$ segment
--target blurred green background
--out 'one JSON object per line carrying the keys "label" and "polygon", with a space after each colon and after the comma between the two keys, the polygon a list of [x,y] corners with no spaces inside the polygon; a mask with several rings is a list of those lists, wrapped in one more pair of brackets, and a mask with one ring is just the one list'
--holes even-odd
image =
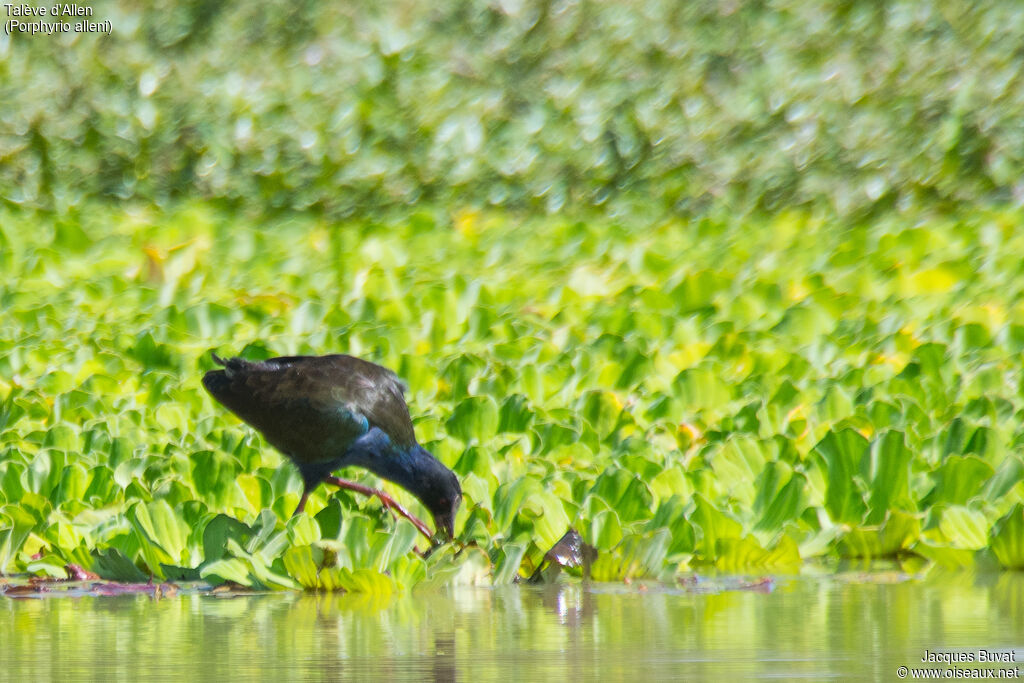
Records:
{"label": "blurred green background", "polygon": [[9,204],[59,209],[91,198],[164,203],[183,198],[201,198],[252,210],[299,210],[341,218],[435,203],[549,212],[585,207],[625,213],[640,209],[694,216],[721,202],[735,213],[813,205],[846,217],[923,207],[948,210],[966,202],[1020,202],[1024,151],[1024,82],[1020,49],[1024,12],[1015,2],[729,2],[473,1],[448,2],[94,2],[94,19],[112,21],[113,35],[5,36],[0,42],[0,196]]}
{"label": "blurred green background", "polygon": [[[789,572],[808,559],[896,557],[908,567],[1024,567],[1024,380],[1024,279],[1020,168],[1024,149],[1024,9],[1013,3],[897,2],[508,2],[490,3],[94,3],[94,20],[112,22],[113,34],[0,37],[0,505],[0,571],[62,576],[69,561],[113,579],[198,578],[266,587],[340,587],[357,590],[529,575],[570,524],[600,550],[597,578],[671,577],[688,566]],[[371,502],[319,489],[306,515],[289,521],[301,484],[279,455],[210,400],[198,383],[213,349],[259,359],[272,354],[348,352],[388,365],[407,380],[418,438],[461,476],[466,497],[456,527],[480,552],[417,557],[414,535]]]}

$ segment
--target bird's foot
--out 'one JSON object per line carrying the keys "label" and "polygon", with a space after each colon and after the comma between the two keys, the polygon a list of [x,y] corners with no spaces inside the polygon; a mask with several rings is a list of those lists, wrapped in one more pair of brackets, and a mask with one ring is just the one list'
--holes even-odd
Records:
{"label": "bird's foot", "polygon": [[325,483],[331,484],[340,488],[357,492],[370,497],[375,496],[379,498],[384,506],[396,514],[408,520],[427,538],[432,540],[434,536],[425,523],[413,515],[403,506],[381,490],[375,489],[335,476],[330,476],[324,479]]}

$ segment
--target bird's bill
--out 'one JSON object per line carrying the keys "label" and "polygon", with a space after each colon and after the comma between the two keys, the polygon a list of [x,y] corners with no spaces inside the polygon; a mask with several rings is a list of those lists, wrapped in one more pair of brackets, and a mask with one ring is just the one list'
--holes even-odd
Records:
{"label": "bird's bill", "polygon": [[454,513],[443,513],[434,516],[435,526],[435,538],[440,538],[441,541],[451,541],[454,537]]}
{"label": "bird's bill", "polygon": [[434,514],[435,528],[435,537],[441,537],[442,541],[449,541],[453,540],[455,535],[454,530],[455,517],[461,502],[461,495],[458,495],[453,502],[450,510],[441,511]]}

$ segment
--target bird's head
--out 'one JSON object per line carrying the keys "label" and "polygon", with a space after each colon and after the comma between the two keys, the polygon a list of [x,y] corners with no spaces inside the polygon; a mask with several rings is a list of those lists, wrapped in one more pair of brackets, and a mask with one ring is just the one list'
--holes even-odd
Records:
{"label": "bird's head", "polygon": [[454,538],[454,527],[455,517],[462,500],[462,490],[456,475],[439,461],[431,455],[430,459],[432,463],[422,475],[420,483],[418,496],[420,500],[433,516],[435,524],[435,533],[449,541]]}

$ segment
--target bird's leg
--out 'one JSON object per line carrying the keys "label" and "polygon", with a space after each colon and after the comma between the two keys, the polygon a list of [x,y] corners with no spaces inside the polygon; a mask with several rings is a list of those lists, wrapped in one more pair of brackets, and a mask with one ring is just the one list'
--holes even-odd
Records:
{"label": "bird's leg", "polygon": [[299,502],[292,516],[294,517],[303,511],[306,504],[308,498],[312,490],[308,485],[304,485],[304,489]]}
{"label": "bird's leg", "polygon": [[[427,538],[432,540],[433,536],[426,524],[413,515],[399,503],[382,491],[359,484],[334,476],[328,476],[323,481],[343,489],[351,490],[367,496],[375,496],[379,498],[383,505],[409,521]],[[305,492],[299,506],[302,507],[309,492]]]}

